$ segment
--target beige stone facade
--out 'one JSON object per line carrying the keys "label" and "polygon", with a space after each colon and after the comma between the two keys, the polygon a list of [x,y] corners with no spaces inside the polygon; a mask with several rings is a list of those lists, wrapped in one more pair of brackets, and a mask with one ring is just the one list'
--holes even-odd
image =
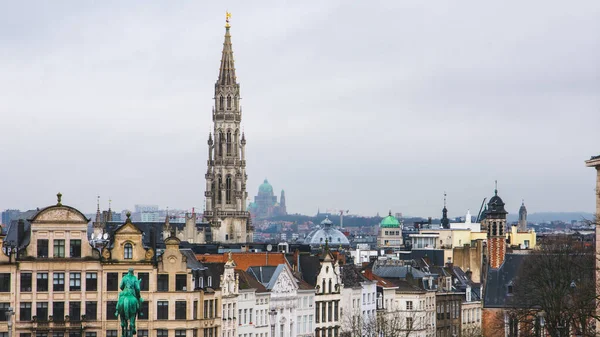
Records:
{"label": "beige stone facade", "polygon": [[[164,241],[164,249],[159,250],[144,244],[142,231],[128,219],[122,226],[115,230],[108,244],[101,252],[92,249],[87,237],[87,225],[89,221],[80,211],[60,203],[41,210],[32,218],[17,240],[18,254],[0,254],[0,275],[10,274],[9,292],[0,292],[0,310],[5,303],[15,309],[13,336],[28,337],[80,337],[115,337],[120,334],[120,323],[115,314],[121,278],[131,267],[141,281],[141,296],[145,300],[137,323],[138,337],[187,337],[218,336],[220,332],[220,292],[212,289],[197,287],[198,281],[194,277],[202,267],[191,250],[179,249],[180,240],[172,236]],[[7,331],[7,322],[0,322],[0,331]],[[11,228],[9,234],[16,232],[17,228]],[[0,237],[0,241],[5,241],[6,237]]]}

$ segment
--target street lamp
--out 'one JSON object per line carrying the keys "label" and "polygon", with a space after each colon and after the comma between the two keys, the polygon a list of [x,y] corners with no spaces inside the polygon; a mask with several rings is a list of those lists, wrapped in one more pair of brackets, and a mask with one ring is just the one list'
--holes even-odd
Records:
{"label": "street lamp", "polygon": [[271,309],[269,313],[270,317],[271,335],[271,337],[275,337],[275,327],[277,311],[275,309]]}
{"label": "street lamp", "polygon": [[15,313],[12,307],[9,307],[6,313],[7,319],[8,333],[8,337],[12,337],[12,325],[13,327],[12,317]]}
{"label": "street lamp", "polygon": [[544,336],[545,335],[544,331],[545,323],[545,318],[546,312],[545,314],[544,310],[540,310],[542,311],[539,311],[537,315],[538,315],[540,324],[540,336]]}

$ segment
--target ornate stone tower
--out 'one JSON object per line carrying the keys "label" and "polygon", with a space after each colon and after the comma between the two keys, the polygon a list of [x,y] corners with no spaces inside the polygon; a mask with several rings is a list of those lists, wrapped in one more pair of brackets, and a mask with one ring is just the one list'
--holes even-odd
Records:
{"label": "ornate stone tower", "polygon": [[239,102],[240,98],[240,87],[236,80],[229,21],[230,13],[226,13],[226,29],[218,78],[215,85],[214,104],[212,115],[214,127],[213,132],[209,133],[208,146],[208,166],[206,174],[206,201],[204,217],[211,225],[212,234],[212,240],[218,242],[241,243],[252,241],[253,231],[250,221],[250,216],[246,209],[246,201],[247,197],[246,186],[247,176],[246,172],[245,149],[246,142],[245,137],[240,128],[242,112]]}
{"label": "ornate stone tower", "polygon": [[442,215],[441,224],[442,228],[446,229],[450,229],[450,225],[449,220],[447,216],[447,212],[448,212],[446,205],[446,193],[444,193],[444,206],[442,211]]}
{"label": "ornate stone tower", "polygon": [[499,196],[498,197],[497,188],[495,190],[495,194],[488,203],[486,218],[483,220],[484,224],[483,228],[487,228],[488,261],[490,268],[495,269],[499,268],[504,261],[506,250],[506,217],[507,213],[505,209],[505,204]]}
{"label": "ornate stone tower", "polygon": [[280,215],[287,215],[287,211],[286,204],[285,194],[284,190],[281,190],[280,203]]}
{"label": "ornate stone tower", "polygon": [[518,227],[518,231],[527,231],[527,210],[524,204],[524,201],[522,201],[522,204],[519,210],[519,216]]}

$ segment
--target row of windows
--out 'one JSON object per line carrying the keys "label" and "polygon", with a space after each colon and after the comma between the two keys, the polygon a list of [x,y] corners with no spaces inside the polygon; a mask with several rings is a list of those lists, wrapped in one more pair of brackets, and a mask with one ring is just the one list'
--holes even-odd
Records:
{"label": "row of windows", "polygon": [[[66,249],[66,240],[62,239],[53,239],[53,257],[58,258],[64,258]],[[49,239],[37,239],[37,257],[44,258],[49,257]],[[81,239],[73,239],[69,241],[69,257],[74,258],[81,258]]]}
{"label": "row of windows", "polygon": [[297,334],[311,333],[313,330],[313,315],[305,315],[301,316],[297,316]]}
{"label": "row of windows", "polygon": [[[64,321],[67,314],[70,321],[79,321],[84,314],[87,320],[97,320],[97,301],[85,301],[85,311],[82,313],[82,302],[69,302],[67,306],[64,302],[52,302],[52,317],[53,321]],[[33,318],[32,310],[33,306],[31,302],[21,302],[19,306],[19,321],[31,321]],[[49,302],[37,302],[35,305],[36,310],[35,314],[38,321],[47,321],[49,317]],[[0,320],[5,321],[7,320],[6,312],[9,307],[9,303],[0,303]]]}
{"label": "row of windows", "polygon": [[320,302],[316,302],[315,313],[316,323],[338,321],[339,319],[339,302],[337,299],[336,301]]}
{"label": "row of windows", "polygon": [[[35,333],[35,337],[82,337],[80,331],[60,332],[57,331],[49,333],[46,331],[39,331]],[[205,337],[216,337],[216,328],[208,328],[203,330]],[[157,329],[155,336],[158,337],[169,337],[169,330],[163,329]],[[174,337],[187,337],[187,330],[181,329],[177,329],[174,333]],[[149,330],[141,329],[137,329],[137,337],[149,337]],[[106,337],[118,337],[118,330],[106,330]],[[84,337],[98,337],[98,332],[86,331]],[[32,333],[20,333],[18,337],[32,337]],[[191,337],[198,337],[198,330],[194,329],[193,328]],[[0,337],[7,337],[9,333],[5,332],[0,332]],[[101,332],[99,336],[103,336]]]}
{"label": "row of windows", "polygon": [[[49,272],[36,272],[36,286],[35,288],[37,292],[47,292],[49,288]],[[66,272],[52,272],[52,291],[65,291]],[[20,272],[20,292],[29,292],[33,291],[33,273],[29,272]],[[69,291],[78,291],[82,290],[82,272],[69,272]],[[98,291],[98,284],[97,282],[98,276],[96,272],[87,272],[85,276],[85,291]],[[118,273],[107,273],[106,278],[106,291],[118,291],[119,283],[119,277]],[[11,273],[0,273],[0,292],[10,292],[11,278]],[[169,274],[159,274],[157,277],[157,291],[169,291]],[[183,291],[187,290],[187,274],[177,274],[175,277],[175,291]],[[149,273],[138,273],[138,277],[141,281],[140,287],[141,291],[149,291]],[[212,282],[209,276],[209,287]]]}

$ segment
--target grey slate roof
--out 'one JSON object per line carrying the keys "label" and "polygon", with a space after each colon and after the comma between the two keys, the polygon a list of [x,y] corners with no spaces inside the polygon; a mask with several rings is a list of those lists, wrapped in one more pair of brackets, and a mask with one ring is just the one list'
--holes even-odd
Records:
{"label": "grey slate roof", "polygon": [[356,266],[348,264],[340,266],[341,272],[342,283],[346,288],[353,287],[351,288],[357,287],[361,287],[362,282],[370,281],[362,275]]}
{"label": "grey slate roof", "polygon": [[314,287],[316,284],[317,276],[321,268],[319,256],[301,254],[299,260],[300,258],[300,271],[302,275],[302,279],[310,285]]}
{"label": "grey slate roof", "polygon": [[180,253],[181,251],[182,255],[186,257],[186,260],[187,268],[192,269],[206,269],[206,267],[200,262],[197,259],[194,252],[190,249],[186,248],[180,248]]}
{"label": "grey slate roof", "polygon": [[379,266],[375,264],[372,269],[374,274],[380,277],[387,278],[396,278],[405,279],[408,273],[412,274],[413,278],[422,278],[428,276],[425,273],[413,267],[409,266]]}
{"label": "grey slate roof", "polygon": [[492,269],[488,269],[484,291],[484,308],[501,308],[508,307],[507,299],[511,296],[507,296],[507,287],[511,282],[515,282],[516,277],[523,262],[530,255],[516,254],[506,254],[504,263],[496,270]]}
{"label": "grey slate roof", "polygon": [[247,268],[247,273],[249,274],[257,280],[262,284],[269,289],[268,285],[276,271],[279,266],[255,266]]}

